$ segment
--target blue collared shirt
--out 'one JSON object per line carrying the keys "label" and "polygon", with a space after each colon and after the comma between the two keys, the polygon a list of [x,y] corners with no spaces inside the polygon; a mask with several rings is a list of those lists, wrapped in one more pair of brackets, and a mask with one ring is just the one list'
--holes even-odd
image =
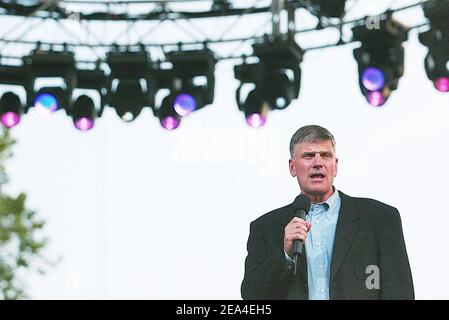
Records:
{"label": "blue collared shirt", "polygon": [[[307,258],[309,298],[311,300],[329,300],[330,268],[338,216],[341,205],[341,200],[338,191],[334,188],[334,193],[323,203],[312,204],[306,219],[312,226],[308,233],[305,244],[305,250]],[[287,259],[291,264],[293,260],[286,254]]]}
{"label": "blue collared shirt", "polygon": [[341,204],[341,200],[337,190],[335,189],[333,194],[324,202],[316,204],[312,204],[306,220],[312,224],[305,242],[305,250],[307,258],[308,272],[309,300],[329,300],[330,268],[335,236],[336,227]]}

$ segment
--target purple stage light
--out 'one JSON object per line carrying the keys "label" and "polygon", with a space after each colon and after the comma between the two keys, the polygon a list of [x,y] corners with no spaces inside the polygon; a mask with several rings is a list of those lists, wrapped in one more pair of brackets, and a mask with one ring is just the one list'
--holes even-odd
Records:
{"label": "purple stage light", "polygon": [[375,91],[373,92],[369,92],[367,95],[367,99],[370,104],[374,106],[382,106],[386,101],[386,97],[379,91]]}
{"label": "purple stage light", "polygon": [[168,130],[172,130],[176,129],[179,125],[180,124],[180,120],[177,118],[172,116],[168,116],[160,120],[161,125],[164,129]]}
{"label": "purple stage light", "polygon": [[368,67],[363,71],[362,76],[362,83],[365,88],[371,91],[376,91],[382,89],[385,83],[385,78],[383,73],[380,69],[373,67]]}
{"label": "purple stage light", "polygon": [[94,125],[94,121],[91,119],[86,117],[83,117],[76,119],[74,123],[76,128],[82,131],[86,131],[90,130],[93,126]]}
{"label": "purple stage light", "polygon": [[249,126],[256,128],[260,127],[264,125],[266,121],[266,116],[263,115],[259,113],[254,113],[252,114],[248,114],[250,115],[246,116],[246,120]]}
{"label": "purple stage light", "polygon": [[449,90],[449,78],[447,77],[440,77],[434,81],[434,84],[435,88],[441,92],[448,92]]}
{"label": "purple stage light", "polygon": [[14,112],[10,112],[12,111],[4,113],[0,118],[0,121],[5,127],[10,128],[16,126],[20,121],[20,115]]}
{"label": "purple stage light", "polygon": [[43,93],[38,95],[35,100],[34,106],[38,112],[44,115],[48,115],[57,110],[58,108],[58,103],[56,98],[52,95],[47,93]]}
{"label": "purple stage light", "polygon": [[185,116],[191,113],[191,112],[195,111],[196,107],[196,101],[194,97],[188,94],[186,94],[182,93],[182,94],[177,95],[174,102],[174,110],[181,116]]}

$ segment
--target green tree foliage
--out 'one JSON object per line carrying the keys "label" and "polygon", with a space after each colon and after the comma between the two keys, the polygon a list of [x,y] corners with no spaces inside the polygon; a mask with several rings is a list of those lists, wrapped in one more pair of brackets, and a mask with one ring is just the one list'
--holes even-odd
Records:
{"label": "green tree foliage", "polygon": [[[41,253],[42,249],[46,246],[47,240],[40,236],[44,222],[37,217],[36,212],[30,210],[26,208],[26,195],[22,193],[15,197],[4,194],[2,188],[8,181],[5,169],[5,159],[12,157],[11,146],[16,142],[10,137],[8,129],[4,129],[0,134],[0,299],[15,299],[26,298],[23,281],[20,275],[29,270],[34,268],[34,264],[40,260],[45,261]],[[42,269],[38,271],[43,273]]]}

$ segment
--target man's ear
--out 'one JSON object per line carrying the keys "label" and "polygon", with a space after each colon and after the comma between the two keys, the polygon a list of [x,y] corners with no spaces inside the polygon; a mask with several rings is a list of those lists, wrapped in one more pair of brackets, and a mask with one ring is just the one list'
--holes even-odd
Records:
{"label": "man's ear", "polygon": [[338,169],[338,158],[336,158],[335,163],[335,172],[334,177],[338,176],[337,175]]}
{"label": "man's ear", "polygon": [[293,176],[291,177],[296,177],[295,164],[293,160],[291,159],[289,159],[289,168],[290,174]]}

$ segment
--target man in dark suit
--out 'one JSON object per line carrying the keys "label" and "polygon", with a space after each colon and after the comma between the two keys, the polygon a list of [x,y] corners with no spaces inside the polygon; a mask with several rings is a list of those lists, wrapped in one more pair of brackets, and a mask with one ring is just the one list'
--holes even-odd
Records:
{"label": "man in dark suit", "polygon": [[[339,299],[414,299],[414,291],[411,272],[402,230],[400,215],[397,209],[375,200],[351,197],[336,189],[333,185],[334,178],[337,174],[338,162],[335,152],[335,139],[329,131],[319,126],[311,125],[300,128],[291,138],[289,167],[291,175],[297,178],[302,194],[310,199],[311,207],[305,220],[294,216],[294,203],[267,213],[251,223],[247,247],[248,253],[245,263],[245,273],[241,288],[242,299],[312,299],[316,300]],[[305,252],[299,256],[296,276],[293,271],[292,245],[296,239],[304,242]]]}

